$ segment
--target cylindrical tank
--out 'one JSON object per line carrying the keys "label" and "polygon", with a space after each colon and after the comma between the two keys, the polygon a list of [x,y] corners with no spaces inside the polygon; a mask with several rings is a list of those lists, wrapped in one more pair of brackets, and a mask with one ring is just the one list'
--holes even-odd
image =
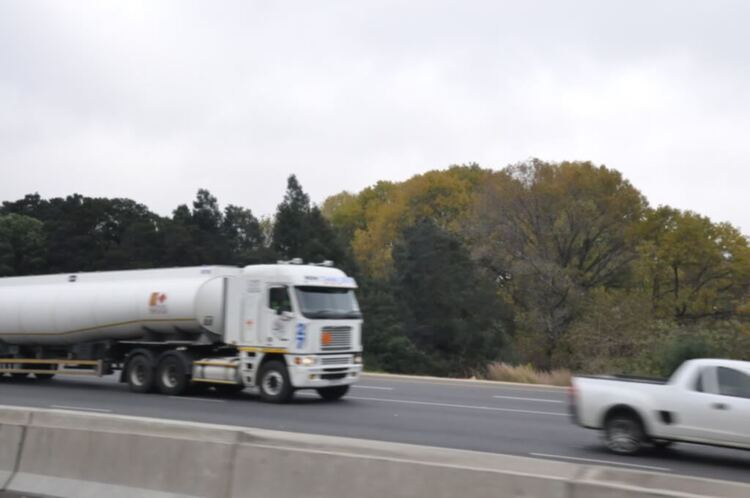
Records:
{"label": "cylindrical tank", "polygon": [[0,342],[19,345],[64,345],[91,341],[136,339],[147,334],[164,334],[208,331],[223,335],[224,299],[225,279],[237,273],[239,269],[224,267],[203,267],[160,270],[149,270],[6,278],[0,279]]}

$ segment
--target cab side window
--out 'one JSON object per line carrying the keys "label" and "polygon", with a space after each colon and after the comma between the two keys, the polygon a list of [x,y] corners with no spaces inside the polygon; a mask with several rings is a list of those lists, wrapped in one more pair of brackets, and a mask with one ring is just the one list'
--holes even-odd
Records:
{"label": "cab side window", "polygon": [[731,368],[719,367],[717,370],[718,375],[719,393],[722,395],[745,398],[750,398],[750,376],[740,371]]}
{"label": "cab side window", "polygon": [[280,314],[283,312],[291,312],[292,310],[291,301],[287,286],[270,287],[268,295],[269,296],[268,307]]}
{"label": "cab side window", "polygon": [[694,386],[694,390],[702,393],[707,391],[705,391],[704,382],[704,377],[706,373],[706,369],[701,369],[698,373],[695,382]]}

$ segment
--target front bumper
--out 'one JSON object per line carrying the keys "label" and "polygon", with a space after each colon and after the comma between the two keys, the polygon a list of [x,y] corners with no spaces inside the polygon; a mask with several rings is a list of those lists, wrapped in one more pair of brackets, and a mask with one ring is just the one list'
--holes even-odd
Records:
{"label": "front bumper", "polygon": [[303,366],[291,364],[289,368],[289,374],[292,385],[296,388],[318,388],[343,385],[349,385],[358,381],[363,369],[362,364],[355,364],[331,366],[324,366],[320,365],[310,366]]}

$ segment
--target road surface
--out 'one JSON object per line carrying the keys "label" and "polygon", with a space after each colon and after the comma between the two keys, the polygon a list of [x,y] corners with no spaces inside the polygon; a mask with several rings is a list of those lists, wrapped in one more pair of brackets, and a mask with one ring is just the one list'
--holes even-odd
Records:
{"label": "road surface", "polygon": [[533,387],[365,376],[342,401],[322,402],[314,392],[300,391],[292,404],[276,405],[263,403],[254,394],[245,392],[235,395],[208,394],[184,397],[132,393],[113,376],[101,378],[57,378],[51,381],[0,379],[0,404],[160,418],[369,439],[508,454],[548,459],[750,482],[750,452],[680,444],[669,450],[651,451],[637,457],[621,457],[606,452],[596,432],[573,426],[567,413],[565,391]]}

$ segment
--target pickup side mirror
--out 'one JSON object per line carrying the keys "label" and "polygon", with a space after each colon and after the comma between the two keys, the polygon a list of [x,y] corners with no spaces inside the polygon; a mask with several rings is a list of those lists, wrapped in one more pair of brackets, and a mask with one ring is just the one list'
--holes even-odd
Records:
{"label": "pickup side mirror", "polygon": [[294,312],[288,311],[283,311],[279,310],[279,314],[283,320],[290,320],[294,318],[295,316]]}

